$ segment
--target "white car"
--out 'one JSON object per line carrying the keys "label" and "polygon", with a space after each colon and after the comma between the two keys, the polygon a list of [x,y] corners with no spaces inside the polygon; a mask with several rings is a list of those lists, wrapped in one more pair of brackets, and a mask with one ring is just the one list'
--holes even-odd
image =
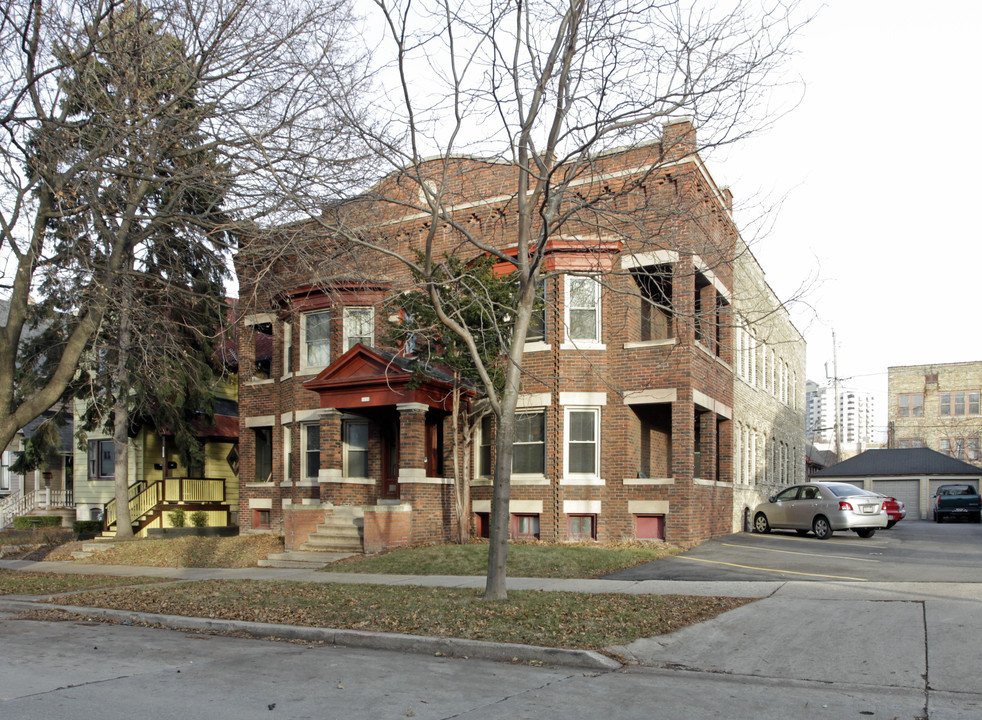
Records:
{"label": "white car", "polygon": [[801,536],[811,531],[819,539],[826,539],[832,536],[834,530],[853,530],[862,538],[872,537],[878,528],[887,528],[889,517],[884,507],[885,497],[847,483],[825,482],[816,482],[787,488],[756,507],[753,514],[753,529],[759,533],[767,533],[773,528],[795,529]]}

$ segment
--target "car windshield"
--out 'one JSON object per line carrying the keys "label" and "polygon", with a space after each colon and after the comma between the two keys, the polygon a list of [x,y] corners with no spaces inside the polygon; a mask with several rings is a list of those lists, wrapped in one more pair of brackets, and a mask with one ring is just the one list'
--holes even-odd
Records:
{"label": "car windshield", "polygon": [[855,486],[843,484],[841,485],[829,485],[828,488],[832,493],[838,497],[869,496],[878,496],[878,494]]}

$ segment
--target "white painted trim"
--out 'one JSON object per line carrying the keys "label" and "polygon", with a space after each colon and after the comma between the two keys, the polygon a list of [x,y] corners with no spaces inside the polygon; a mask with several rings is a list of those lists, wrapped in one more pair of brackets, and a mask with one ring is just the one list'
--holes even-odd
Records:
{"label": "white painted trim", "polygon": [[600,500],[563,500],[563,512],[566,514],[584,514],[597,515],[601,514],[601,506],[602,504]]}
{"label": "white painted trim", "polygon": [[667,485],[672,485],[676,483],[673,477],[667,478],[626,478],[621,481],[625,485],[650,486]]}
{"label": "white painted trim", "polygon": [[642,404],[665,404],[677,402],[677,390],[674,388],[657,388],[635,391],[628,391],[624,393],[623,404],[627,405]]}
{"label": "white painted trim", "polygon": [[[575,349],[580,350],[602,350],[607,348],[603,342],[603,299],[602,286],[594,274],[564,273],[563,278],[564,322],[564,340],[560,346],[561,350]],[[571,279],[591,280],[595,304],[595,338],[575,339],[569,336],[570,326],[570,313],[572,309],[570,299]]]}
{"label": "white painted trim", "polygon": [[527,354],[530,353],[550,351],[551,349],[551,345],[542,341],[532,341],[524,344],[523,353]]}
{"label": "white painted trim", "polygon": [[247,417],[244,421],[247,428],[268,427],[274,426],[276,423],[276,419],[275,415],[268,415],[264,416]]}
{"label": "white painted trim", "polygon": [[607,396],[606,392],[585,392],[565,391],[559,393],[559,404],[562,406],[570,405],[593,406],[599,407],[606,406],[607,402]]}
{"label": "white painted trim", "polygon": [[415,411],[420,412],[425,412],[430,408],[426,403],[411,402],[399,403],[395,405],[398,412],[411,412]]}
{"label": "white painted trim", "polygon": [[670,502],[666,500],[628,500],[628,510],[629,514],[639,514],[643,515],[656,514],[661,514],[668,515]]}

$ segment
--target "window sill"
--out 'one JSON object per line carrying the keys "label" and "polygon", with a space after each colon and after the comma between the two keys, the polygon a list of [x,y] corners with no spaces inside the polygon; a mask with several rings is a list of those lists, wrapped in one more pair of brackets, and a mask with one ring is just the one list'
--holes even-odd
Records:
{"label": "window sill", "polygon": [[479,477],[473,479],[471,483],[471,487],[489,487],[493,486],[493,479],[489,477]]}
{"label": "window sill", "polygon": [[531,341],[524,344],[523,352],[526,353],[543,352],[551,350],[551,345],[542,341]]}
{"label": "window sill", "polygon": [[257,386],[274,384],[276,380],[272,379],[251,379],[242,383],[246,386]]}
{"label": "window sill", "polygon": [[296,484],[297,487],[319,487],[319,482],[318,478],[301,478]]}
{"label": "window sill", "polygon": [[276,486],[276,482],[254,482],[252,483],[247,483],[244,485],[248,488],[272,488]]}
{"label": "window sill", "polygon": [[543,486],[550,485],[551,483],[550,479],[544,475],[532,474],[513,474],[511,478],[511,486]]}
{"label": "window sill", "polygon": [[324,370],[327,366],[322,366],[324,367],[314,368],[306,367],[302,368],[298,371],[296,371],[295,376],[298,377],[315,376]]}
{"label": "window sill", "polygon": [[586,341],[581,342],[569,340],[560,345],[560,350],[577,350],[581,351],[586,350],[592,350],[603,351],[607,349],[606,344]]}
{"label": "window sill", "polygon": [[574,477],[564,477],[560,479],[559,484],[567,486],[603,486],[607,484],[604,478],[596,477]]}

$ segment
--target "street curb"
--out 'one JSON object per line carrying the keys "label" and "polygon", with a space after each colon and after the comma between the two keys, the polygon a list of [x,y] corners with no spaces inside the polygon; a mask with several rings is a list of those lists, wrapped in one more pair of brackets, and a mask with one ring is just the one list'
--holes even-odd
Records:
{"label": "street curb", "polygon": [[192,630],[206,632],[233,632],[244,633],[257,638],[282,638],[327,643],[331,645],[463,658],[474,658],[505,662],[535,662],[596,670],[612,671],[622,668],[621,663],[598,652],[464,639],[311,627],[169,615],[33,602],[24,600],[0,600],[0,610],[20,611],[25,610],[52,609],[119,622],[143,623],[175,630]]}

